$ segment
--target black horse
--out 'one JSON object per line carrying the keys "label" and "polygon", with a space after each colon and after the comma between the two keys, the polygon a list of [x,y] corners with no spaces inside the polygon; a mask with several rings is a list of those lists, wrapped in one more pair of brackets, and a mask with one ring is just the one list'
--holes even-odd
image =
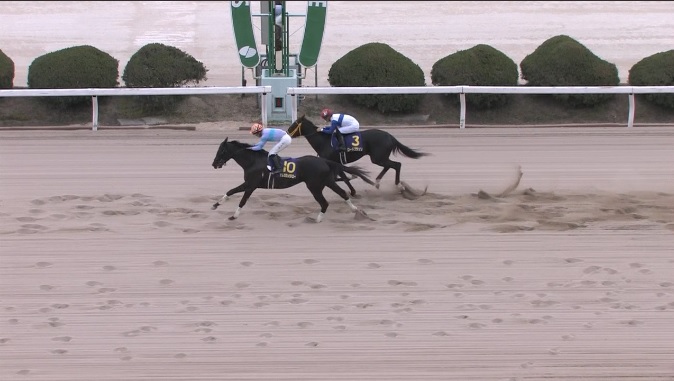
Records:
{"label": "black horse", "polygon": [[[304,136],[320,157],[343,163],[349,163],[354,162],[365,156],[369,155],[372,163],[384,167],[375,180],[375,186],[378,190],[380,181],[389,169],[393,168],[396,172],[395,179],[395,184],[401,191],[405,190],[400,180],[401,163],[390,159],[390,155],[400,153],[407,157],[416,159],[429,154],[415,150],[404,145],[389,133],[379,129],[371,129],[360,131],[357,136],[355,133],[351,139],[347,139],[349,135],[345,136],[347,148],[346,152],[340,153],[334,146],[331,135],[319,132],[319,127],[302,115],[290,125],[286,132],[292,137]],[[340,177],[348,186],[351,191],[351,195],[355,196],[355,191],[346,175],[341,172]]]}
{"label": "black horse", "polygon": [[367,172],[356,166],[344,166],[339,163],[315,156],[305,156],[293,158],[286,157],[281,158],[283,167],[282,172],[272,176],[266,166],[268,153],[264,150],[254,151],[249,149],[252,145],[234,140],[229,142],[227,137],[220,145],[212,164],[215,169],[220,168],[233,158],[244,170],[244,182],[240,185],[231,189],[217,202],[212,207],[213,211],[225,200],[235,193],[244,192],[234,215],[228,218],[232,220],[238,218],[241,210],[255,189],[282,189],[291,187],[304,182],[316,201],[320,204],[321,210],[315,221],[320,223],[329,205],[322,193],[326,186],[339,195],[349,206],[352,210],[358,212],[359,210],[351,201],[347,192],[340,187],[335,180],[338,173],[344,172],[361,178],[369,184],[375,185],[367,176]]}

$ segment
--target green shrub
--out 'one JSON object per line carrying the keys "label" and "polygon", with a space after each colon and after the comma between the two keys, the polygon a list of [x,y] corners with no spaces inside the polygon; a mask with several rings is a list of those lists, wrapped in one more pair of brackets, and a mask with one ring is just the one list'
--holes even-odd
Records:
{"label": "green shrub", "polygon": [[[457,86],[461,85],[482,86],[517,86],[519,74],[517,64],[505,54],[490,46],[481,44],[467,50],[459,51],[438,60],[433,66],[431,72],[431,78],[433,85],[442,86]],[[504,94],[466,94],[466,103],[474,106],[479,109],[487,109],[506,105],[509,98]],[[459,99],[455,94],[446,94],[458,103]]]}
{"label": "green shrub", "polygon": [[[122,78],[127,87],[140,88],[162,88],[179,87],[196,84],[203,80],[207,80],[206,76],[207,70],[203,64],[187,53],[177,48],[157,43],[152,43],[144,46],[132,55],[124,70]],[[178,101],[184,100],[185,96],[144,96],[136,98],[143,109],[150,111],[164,111],[172,109]]]}
{"label": "green shrub", "polygon": [[[411,60],[384,43],[368,43],[349,52],[333,63],[328,74],[328,82],[335,87],[392,87],[425,86],[425,77],[422,69]],[[422,94],[357,94],[348,96],[348,99],[354,103],[371,109],[375,109],[382,113],[408,113],[417,111],[422,99]]]}
{"label": "green shrub", "polygon": [[[113,88],[118,86],[118,60],[106,53],[92,46],[82,45],[63,49],[43,55],[35,59],[29,67],[27,84],[30,89],[66,89],[89,88]],[[91,97],[45,97],[48,102],[61,107],[91,105]]]}
{"label": "green shrub", "polygon": [[[635,86],[674,86],[674,50],[664,51],[644,58],[638,62],[630,69],[628,79],[629,84]],[[672,109],[674,109],[674,94],[670,93],[664,94],[643,94],[643,97],[648,101],[657,105]]]}
{"label": "green shrub", "polygon": [[[529,86],[615,86],[619,85],[619,77],[616,65],[603,60],[595,55],[588,49],[577,41],[566,35],[560,35],[548,39],[533,52],[524,58],[520,64],[523,79],[527,81]],[[614,98],[615,94],[556,94],[552,96],[569,105],[578,107],[598,105]]]}
{"label": "green shrub", "polygon": [[15,74],[15,66],[13,60],[9,57],[0,49],[0,89],[13,89],[13,81]]}

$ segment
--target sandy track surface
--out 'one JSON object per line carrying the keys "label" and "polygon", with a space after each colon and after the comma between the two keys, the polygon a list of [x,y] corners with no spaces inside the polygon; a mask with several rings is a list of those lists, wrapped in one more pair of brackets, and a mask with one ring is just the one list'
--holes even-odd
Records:
{"label": "sandy track surface", "polygon": [[[249,135],[232,127],[201,126],[194,131],[157,130],[119,131],[3,131],[0,141],[0,380],[674,380],[674,149],[674,130],[662,128],[391,129],[391,133],[406,145],[432,154],[417,160],[400,157],[403,181],[423,196],[404,198],[393,185],[393,172],[387,173],[379,190],[355,180],[360,196],[352,201],[370,217],[355,215],[335,193],[325,190],[330,206],[322,224],[311,223],[319,208],[305,187],[255,191],[237,221],[227,221],[241,197],[236,195],[213,212],[210,205],[243,180],[241,168],[233,162],[217,171],[210,166],[218,146],[225,137],[254,142]],[[293,156],[314,153],[301,137],[283,153]],[[366,159],[357,162],[375,176],[380,170]]]}

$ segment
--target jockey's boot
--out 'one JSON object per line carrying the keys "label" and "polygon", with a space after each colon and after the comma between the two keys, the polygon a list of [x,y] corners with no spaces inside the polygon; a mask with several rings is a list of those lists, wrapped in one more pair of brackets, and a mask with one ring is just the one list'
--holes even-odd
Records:
{"label": "jockey's boot", "polygon": [[280,157],[278,155],[274,154],[269,156],[269,160],[271,167],[271,171],[270,171],[272,175],[278,174],[280,173],[282,169],[282,165]]}
{"label": "jockey's boot", "polygon": [[338,143],[338,150],[341,152],[345,152],[346,150],[344,139],[344,138],[341,132],[336,128],[335,129],[335,135],[337,139]]}

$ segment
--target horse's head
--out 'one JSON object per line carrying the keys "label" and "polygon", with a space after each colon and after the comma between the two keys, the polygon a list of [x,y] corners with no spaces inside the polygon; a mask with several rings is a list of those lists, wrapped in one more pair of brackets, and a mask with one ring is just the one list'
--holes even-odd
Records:
{"label": "horse's head", "polygon": [[227,164],[225,163],[232,158],[231,149],[229,146],[228,138],[226,138],[220,145],[218,149],[215,157],[213,161],[212,166],[216,169],[218,169]]}
{"label": "horse's head", "polygon": [[[229,142],[227,137],[220,145],[217,152],[212,164],[215,169],[221,168],[223,166],[238,153],[242,151],[251,147],[250,144],[237,141],[235,140]],[[261,150],[257,152],[261,152],[265,152],[267,151]]]}
{"label": "horse's head", "polygon": [[317,128],[315,124],[314,124],[305,117],[305,115],[302,115],[295,120],[290,126],[287,130],[288,135],[292,137],[292,138],[300,136],[305,136],[310,135],[316,132]]}

